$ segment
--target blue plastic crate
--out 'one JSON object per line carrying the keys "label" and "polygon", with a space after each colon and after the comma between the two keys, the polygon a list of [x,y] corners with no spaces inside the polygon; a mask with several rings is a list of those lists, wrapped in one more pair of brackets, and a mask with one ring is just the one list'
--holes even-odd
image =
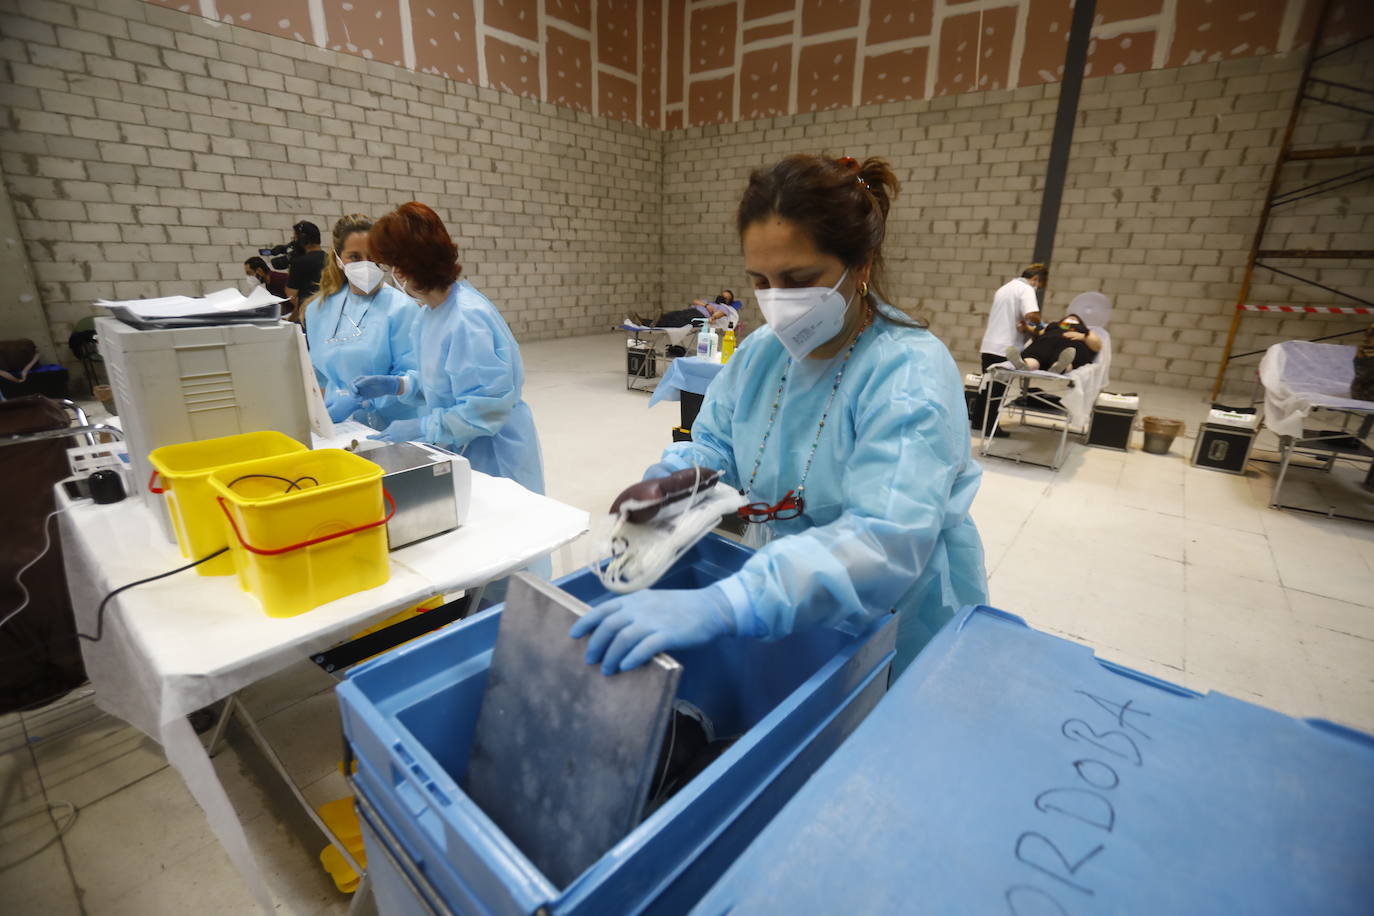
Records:
{"label": "blue plastic crate", "polygon": [[703,916],[798,913],[1200,914],[1231,916],[1374,913],[1374,738],[1321,720],[1299,720],[1216,693],[1205,696],[1094,657],[1090,649],[1028,628],[1019,618],[989,608],[968,608],[946,625],[896,683],[877,709],[781,812],[694,911]]}
{"label": "blue plastic crate", "polygon": [[[687,911],[788,799],[868,713],[885,691],[895,639],[895,619],[889,615],[858,632],[816,628],[776,642],[728,638],[699,649],[672,653],[685,666],[678,693],[711,716],[720,733],[744,735],[567,888],[554,887],[461,790],[501,609],[497,607],[399,648],[356,669],[338,689],[344,733],[357,760],[356,784],[397,842],[391,853],[456,912],[583,914]],[[713,535],[699,543],[660,583],[663,588],[701,588],[739,569],[752,551]],[[583,570],[557,583],[592,606],[610,598],[592,572]],[[415,903],[387,902],[404,912]]]}

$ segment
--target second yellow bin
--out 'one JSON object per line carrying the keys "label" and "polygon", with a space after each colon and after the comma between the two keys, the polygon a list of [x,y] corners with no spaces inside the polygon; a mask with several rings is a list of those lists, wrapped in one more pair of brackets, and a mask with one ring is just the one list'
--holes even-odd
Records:
{"label": "second yellow bin", "polygon": [[289,617],[350,594],[384,584],[390,578],[386,525],[392,511],[382,488],[383,469],[376,464],[343,450],[321,449],[237,464],[211,473],[210,479],[242,587],[259,598],[268,616]]}
{"label": "second yellow bin", "polygon": [[[203,557],[228,545],[223,518],[208,480],[212,472],[246,461],[306,451],[306,447],[287,435],[273,430],[248,433],[164,446],[151,451],[148,459],[156,470],[149,485],[153,493],[163,493],[182,554],[191,560]],[[205,576],[230,575],[235,572],[232,554],[223,554],[196,567],[197,573]]]}

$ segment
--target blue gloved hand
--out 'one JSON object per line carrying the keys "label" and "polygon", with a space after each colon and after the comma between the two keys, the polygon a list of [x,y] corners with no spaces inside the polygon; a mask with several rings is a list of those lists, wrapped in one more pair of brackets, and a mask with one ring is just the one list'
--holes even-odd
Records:
{"label": "blue gloved hand", "polygon": [[690,590],[645,590],[609,600],[595,608],[576,622],[568,634],[575,640],[590,633],[585,657],[588,664],[601,663],[602,674],[608,675],[638,667],[660,652],[701,646],[722,636],[733,635],[736,629],[733,612],[723,590],[714,585],[704,589]]}
{"label": "blue gloved hand", "polygon": [[332,422],[341,422],[347,419],[362,406],[362,400],[348,393],[340,393],[326,402],[326,407]]}
{"label": "blue gloved hand", "polygon": [[400,395],[403,377],[382,375],[358,376],[350,383],[350,394],[365,400],[388,396],[395,396]]}
{"label": "blue gloved hand", "polygon": [[398,443],[416,441],[420,440],[422,433],[422,424],[420,419],[405,419],[393,421],[382,431],[367,437],[371,440],[380,440],[392,443]]}
{"label": "blue gloved hand", "polygon": [[675,471],[663,462],[653,464],[647,469],[641,479],[646,480],[668,476]]}

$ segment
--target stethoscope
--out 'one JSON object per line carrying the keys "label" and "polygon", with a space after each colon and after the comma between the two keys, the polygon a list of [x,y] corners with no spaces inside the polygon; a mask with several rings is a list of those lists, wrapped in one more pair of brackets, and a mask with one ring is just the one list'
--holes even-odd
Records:
{"label": "stethoscope", "polygon": [[350,341],[361,336],[363,325],[373,303],[369,301],[361,316],[358,320],[349,319],[356,329],[355,333],[346,338],[339,338],[339,329],[346,314],[346,309],[352,294],[352,288],[350,284],[346,290],[344,299],[332,333],[327,339],[326,343],[335,344]]}

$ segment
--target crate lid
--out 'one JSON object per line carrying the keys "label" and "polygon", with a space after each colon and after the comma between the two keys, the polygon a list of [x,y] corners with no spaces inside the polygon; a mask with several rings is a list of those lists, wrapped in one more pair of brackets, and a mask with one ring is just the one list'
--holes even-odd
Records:
{"label": "crate lid", "polygon": [[1366,913],[1374,894],[1374,738],[1329,723],[1296,719],[1216,693],[1202,695],[1100,659],[1085,647],[1030,629],[1019,618],[989,608],[968,608],[942,629],[872,714],[777,817],[701,902],[697,913],[857,912],[1004,913],[1169,913],[1214,914]]}
{"label": "crate lid", "polygon": [[286,321],[278,321],[271,323],[241,323],[157,329],[139,329],[113,317],[99,316],[96,320],[97,335],[103,347],[117,346],[124,351],[172,351],[179,347],[225,346],[292,341],[300,332],[299,326]]}

